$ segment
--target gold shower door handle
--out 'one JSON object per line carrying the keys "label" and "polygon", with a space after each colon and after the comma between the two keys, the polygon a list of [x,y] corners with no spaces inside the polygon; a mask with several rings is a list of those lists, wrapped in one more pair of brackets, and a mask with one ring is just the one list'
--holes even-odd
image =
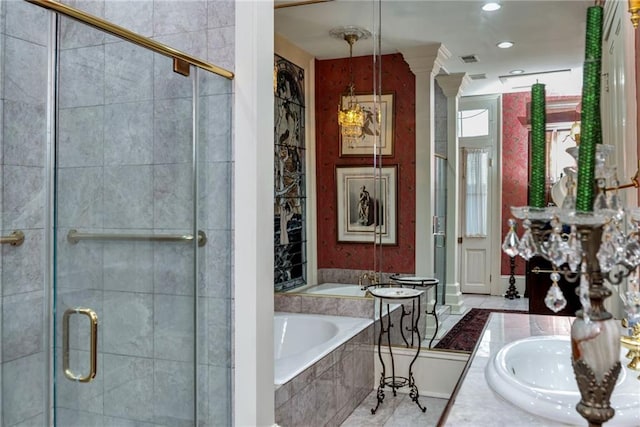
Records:
{"label": "gold shower door handle", "polygon": [[[88,308],[69,308],[64,312],[63,319],[63,366],[64,374],[69,380],[86,383],[90,382],[95,378],[97,371],[97,345],[98,323],[98,316],[94,311]],[[72,372],[69,366],[69,318],[75,314],[81,314],[87,316],[90,321],[90,372],[85,376],[77,375]]]}

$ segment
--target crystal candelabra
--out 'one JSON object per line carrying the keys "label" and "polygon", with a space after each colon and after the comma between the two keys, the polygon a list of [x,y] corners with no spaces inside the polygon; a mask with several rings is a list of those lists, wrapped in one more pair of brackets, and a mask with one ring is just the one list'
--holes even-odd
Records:
{"label": "crystal candelabra", "polygon": [[[614,411],[609,402],[621,367],[620,358],[620,327],[604,306],[604,300],[613,293],[604,281],[617,285],[637,269],[640,262],[640,244],[638,232],[640,213],[639,208],[625,209],[618,194],[619,185],[614,169],[605,165],[607,157],[614,149],[609,145],[597,144],[595,160],[595,181],[597,189],[592,212],[576,211],[575,185],[577,173],[576,167],[564,168],[568,178],[566,182],[566,194],[560,206],[544,208],[524,207],[511,207],[512,214],[521,221],[524,231],[520,238],[515,233],[516,220],[510,220],[510,229],[506,236],[502,247],[504,252],[511,257],[518,256],[528,260],[535,256],[541,256],[552,263],[551,279],[552,283],[545,299],[546,306],[556,313],[566,306],[566,300],[557,282],[563,275],[568,282],[577,283],[577,290],[582,308],[576,314],[571,333],[573,368],[582,398],[575,408],[592,426],[599,426],[614,416]],[[572,147],[566,151],[578,161],[578,147]],[[637,293],[638,289],[631,289],[638,284],[630,283],[630,290]]]}

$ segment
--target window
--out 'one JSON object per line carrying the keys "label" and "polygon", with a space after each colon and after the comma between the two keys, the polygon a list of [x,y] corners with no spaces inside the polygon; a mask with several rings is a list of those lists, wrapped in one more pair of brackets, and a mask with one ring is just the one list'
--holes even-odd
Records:
{"label": "window", "polygon": [[458,112],[458,137],[466,137],[489,136],[489,109],[475,109],[473,110],[464,110]]}
{"label": "window", "polygon": [[465,229],[464,233],[466,237],[487,237],[487,219],[488,199],[489,171],[488,165],[489,161],[489,152],[485,149],[464,149],[464,162],[465,166],[464,185],[465,193],[464,197],[465,209]]}
{"label": "window", "polygon": [[305,182],[305,125],[304,70],[283,58],[275,55],[275,74],[274,89],[275,93],[274,174],[274,285],[276,291],[288,290],[306,284],[306,205]]}

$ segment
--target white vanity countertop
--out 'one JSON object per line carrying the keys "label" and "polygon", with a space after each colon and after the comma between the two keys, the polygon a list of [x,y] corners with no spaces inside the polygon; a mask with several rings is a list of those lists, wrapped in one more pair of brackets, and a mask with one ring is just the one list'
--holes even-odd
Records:
{"label": "white vanity countertop", "polygon": [[533,426],[537,427],[548,426],[567,426],[562,423],[554,423],[520,409],[507,402],[491,390],[484,376],[485,367],[490,359],[507,343],[532,336],[549,335],[562,335],[569,336],[573,317],[563,316],[552,316],[500,313],[492,313],[465,376],[461,379],[462,383],[453,399],[447,418],[442,425],[456,427],[467,426],[471,427],[484,426]]}

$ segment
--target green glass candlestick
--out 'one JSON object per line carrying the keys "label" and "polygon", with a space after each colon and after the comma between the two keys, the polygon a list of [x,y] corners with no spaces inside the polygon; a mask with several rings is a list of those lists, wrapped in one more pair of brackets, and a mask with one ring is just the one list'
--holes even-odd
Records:
{"label": "green glass candlestick", "polygon": [[545,139],[546,125],[546,115],[545,84],[536,83],[532,85],[531,94],[531,161],[529,191],[529,206],[543,208],[545,204],[546,138]]}
{"label": "green glass candlestick", "polygon": [[595,167],[596,145],[602,142],[600,106],[600,79],[601,69],[603,10],[601,6],[588,7],[585,52],[585,59],[583,71],[582,105],[581,118],[581,135],[578,156],[578,175],[576,191],[576,210],[580,212],[589,212],[593,211],[594,193]]}

